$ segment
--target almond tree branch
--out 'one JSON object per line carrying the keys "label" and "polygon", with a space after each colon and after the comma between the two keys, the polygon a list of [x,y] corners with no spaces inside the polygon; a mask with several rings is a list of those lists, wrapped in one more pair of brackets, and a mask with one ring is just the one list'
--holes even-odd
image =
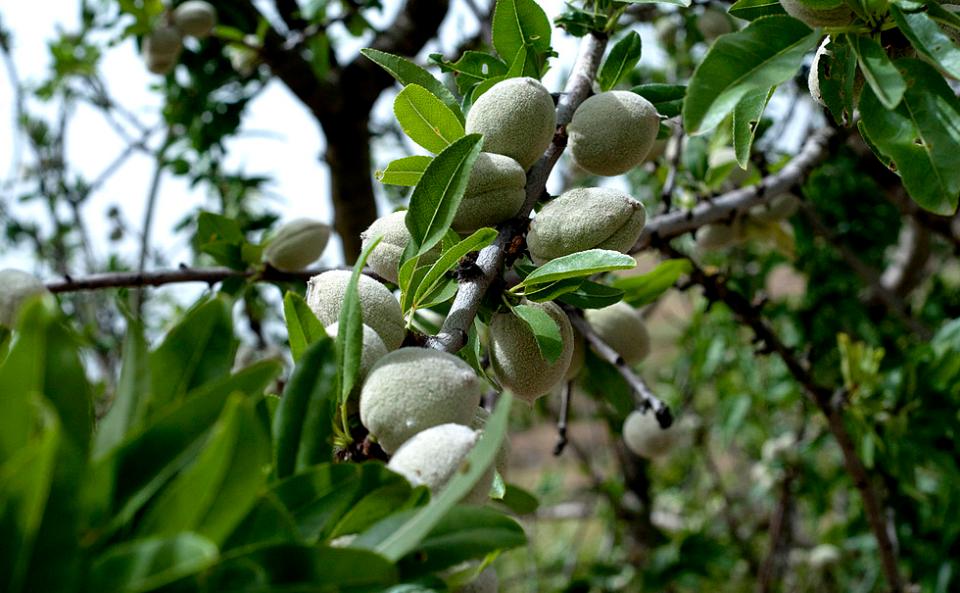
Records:
{"label": "almond tree branch", "polygon": [[858,455],[851,436],[844,422],[842,411],[838,402],[844,395],[816,382],[807,364],[798,357],[794,350],[782,341],[758,308],[743,295],[729,288],[722,276],[706,272],[689,258],[666,243],[658,242],[657,246],[668,257],[688,259],[692,266],[690,276],[692,283],[701,286],[705,297],[711,301],[725,303],[738,319],[752,330],[758,341],[762,342],[770,352],[775,352],[782,360],[793,377],[801,386],[808,397],[826,417],[830,431],[840,447],[845,467],[862,499],[866,517],[877,543],[884,574],[891,593],[902,593],[904,589],[897,564],[895,548],[891,534],[888,530],[885,511],[864,464]]}
{"label": "almond tree branch", "polygon": [[544,154],[527,174],[526,202],[515,219],[500,225],[498,238],[495,243],[481,250],[470,273],[463,275],[455,298],[443,326],[438,334],[428,339],[426,346],[448,352],[456,352],[466,344],[467,333],[472,325],[484,296],[500,274],[508,255],[514,251],[515,242],[526,229],[533,206],[544,195],[547,180],[567,143],[566,127],[575,110],[589,95],[607,43],[607,37],[601,34],[590,34],[582,40],[579,56],[559,102],[557,112],[558,129],[553,141]]}
{"label": "almond tree branch", "polygon": [[644,250],[660,240],[666,241],[695,230],[708,224],[729,220],[737,213],[745,212],[754,206],[787,191],[803,179],[812,168],[827,156],[830,140],[836,135],[833,128],[825,127],[812,134],[799,153],[778,172],[763,178],[758,184],[734,190],[702,202],[690,210],[676,211],[655,216],[648,221],[640,237],[630,252],[634,253]]}

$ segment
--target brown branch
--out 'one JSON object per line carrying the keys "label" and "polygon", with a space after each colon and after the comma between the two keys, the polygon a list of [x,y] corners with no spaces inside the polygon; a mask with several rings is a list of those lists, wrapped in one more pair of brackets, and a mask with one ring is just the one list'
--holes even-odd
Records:
{"label": "brown branch", "polygon": [[758,571],[758,578],[757,593],[769,593],[781,573],[791,538],[791,522],[794,509],[794,505],[792,489],[798,473],[797,468],[790,466],[780,485],[780,490],[777,505],[771,518],[768,553]]}
{"label": "brown branch", "polygon": [[[244,278],[267,282],[305,282],[313,276],[331,270],[349,270],[349,267],[331,267],[313,268],[296,272],[284,272],[268,266],[262,270],[253,269],[239,270],[224,267],[194,268],[183,266],[177,269],[172,269],[138,272],[117,272],[96,274],[75,278],[67,276],[61,280],[48,282],[45,287],[53,293],[65,293],[116,288],[154,287],[170,284],[199,282],[210,285],[234,278]],[[367,275],[377,277],[372,271],[364,270]]]}
{"label": "brown branch", "polygon": [[[884,509],[843,420],[842,410],[834,400],[840,401],[843,394],[817,383],[806,363],[802,362],[793,349],[782,342],[772,327],[762,315],[760,310],[744,296],[728,287],[721,275],[708,273],[691,260],[690,277],[693,283],[702,287],[705,297],[711,301],[723,302],[741,322],[751,328],[759,342],[763,343],[770,352],[775,352],[780,357],[795,380],[801,385],[805,393],[827,418],[829,428],[840,448],[846,470],[861,496],[866,517],[877,543],[884,575],[892,593],[900,593],[904,590],[897,563],[895,547],[886,522]],[[658,243],[658,247],[667,255],[674,258],[690,259],[665,243]]]}
{"label": "brown branch", "polygon": [[573,390],[573,381],[564,381],[560,388],[561,401],[560,408],[557,418],[557,426],[558,438],[553,451],[553,455],[557,456],[561,455],[568,442],[567,430],[571,399]]}
{"label": "brown branch", "polygon": [[526,229],[533,206],[544,194],[547,180],[566,145],[566,126],[576,108],[588,97],[608,40],[601,34],[592,34],[585,37],[581,43],[580,54],[558,105],[558,130],[550,147],[527,174],[526,202],[514,220],[500,225],[496,242],[480,251],[474,268],[475,272],[461,279],[456,297],[440,332],[428,340],[427,345],[432,348],[454,353],[465,345],[468,330],[472,325],[484,296],[499,275],[514,242]]}
{"label": "brown branch", "polygon": [[738,214],[744,213],[752,207],[787,191],[802,180],[813,167],[827,156],[829,142],[836,132],[831,128],[823,128],[812,134],[798,154],[779,171],[762,179],[759,184],[738,189],[702,202],[690,210],[670,212],[656,216],[648,221],[638,241],[630,252],[635,253],[648,248],[658,240],[665,241],[696,230],[705,225],[730,220]]}

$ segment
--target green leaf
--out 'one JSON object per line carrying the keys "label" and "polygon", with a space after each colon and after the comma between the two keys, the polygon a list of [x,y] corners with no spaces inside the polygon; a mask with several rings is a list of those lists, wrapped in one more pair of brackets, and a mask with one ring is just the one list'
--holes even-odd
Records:
{"label": "green leaf", "polygon": [[755,20],[744,29],[719,37],[694,72],[689,84],[683,107],[683,122],[688,134],[701,134],[714,128],[729,114],[746,94],[757,89],[768,89],[792,78],[800,68],[806,53],[815,47],[820,35],[801,22],[788,16],[767,16]]}
{"label": "green leaf", "polygon": [[337,366],[337,381],[340,390],[338,403],[343,404],[349,399],[360,373],[361,360],[363,348],[363,320],[358,287],[359,279],[370,255],[384,237],[380,235],[372,238],[364,248],[354,266],[343,297],[343,301],[338,318],[338,334],[336,338]]}
{"label": "green leaf", "polygon": [[895,4],[891,4],[890,12],[902,32],[919,52],[927,56],[932,62],[954,78],[960,78],[960,48],[956,47],[952,40],[926,12],[918,12],[908,13]]}
{"label": "green leaf", "polygon": [[411,235],[411,252],[418,256],[427,252],[443,239],[451,224],[462,199],[474,163],[481,150],[482,142],[482,135],[470,134],[456,141],[435,157],[425,170],[422,178],[413,191],[405,220],[406,226]]}
{"label": "green leaf", "polygon": [[526,538],[522,527],[513,519],[496,510],[490,508],[467,506],[457,506],[441,519],[421,543],[399,563],[403,574],[415,576],[439,571],[467,561],[484,557],[492,553],[521,546],[526,543]]}
{"label": "green leaf", "polygon": [[191,533],[179,533],[166,538],[152,538],[134,541],[112,547],[96,559],[91,569],[89,591],[109,591],[113,593],[142,593],[156,590],[190,575],[196,574],[210,567],[218,558],[218,551],[215,543],[197,534]]}
{"label": "green leaf", "polygon": [[818,61],[818,77],[821,98],[825,103],[833,118],[840,125],[848,125],[852,120],[856,105],[857,65],[856,57],[849,44],[844,41],[844,37],[840,36],[836,40],[832,40],[826,47],[827,53],[823,54]]}
{"label": "green leaf", "polygon": [[764,16],[773,15],[781,15],[786,14],[779,0],[738,0],[729,8],[728,13],[732,16],[748,21],[752,21]]}
{"label": "green leaf", "polygon": [[160,346],[150,356],[151,396],[149,407],[151,413],[182,397],[188,392],[210,381],[219,379],[229,374],[233,364],[237,342],[233,333],[233,322],[229,300],[225,297],[215,297],[201,302],[185,315],[181,321],[169,332]]}
{"label": "green leaf", "polygon": [[560,280],[527,288],[523,290],[523,296],[528,300],[535,302],[543,302],[552,301],[577,290],[584,281],[584,277],[579,277]]}
{"label": "green leaf", "polygon": [[279,479],[293,474],[297,470],[330,460],[332,449],[328,439],[332,429],[333,411],[336,395],[336,357],[334,341],[328,339],[321,339],[307,348],[294,370],[277,410],[274,420],[275,458],[275,473]]}
{"label": "green leaf", "polygon": [[150,388],[150,379],[148,361],[148,347],[144,337],[142,323],[130,317],[127,322],[126,334],[123,350],[123,364],[114,400],[108,412],[99,425],[95,439],[94,456],[99,457],[121,442],[128,433],[143,417],[142,407]]}
{"label": "green leaf", "polygon": [[414,155],[394,160],[389,164],[385,170],[378,170],[375,175],[380,182],[387,185],[394,185],[411,187],[416,185],[419,181],[423,173],[432,160],[432,157],[421,155]]}
{"label": "green leaf", "polygon": [[523,515],[530,514],[536,511],[539,506],[539,501],[537,497],[523,488],[511,483],[507,483],[505,493],[500,502],[513,512],[519,515]]}
{"label": "green leaf", "polygon": [[894,110],[887,110],[869,86],[863,90],[860,102],[862,126],[871,144],[896,164],[896,169],[910,195],[922,208],[943,215],[951,214],[956,210],[960,193],[960,120],[960,102],[942,77],[932,66],[916,59],[901,59],[896,62],[907,80],[907,89],[900,105]]}
{"label": "green leaf", "polygon": [[631,90],[645,98],[653,104],[659,114],[668,117],[673,117],[680,114],[684,98],[686,95],[687,87],[683,85],[655,83],[650,83],[634,86]]}
{"label": "green leaf", "polygon": [[559,327],[556,321],[547,313],[543,309],[527,305],[517,305],[511,309],[515,315],[526,323],[531,330],[535,338],[541,355],[548,363],[552,364],[563,354],[563,342]]}
{"label": "green leaf", "polygon": [[452,143],[464,136],[464,127],[453,111],[425,88],[416,84],[408,84],[395,98],[393,109],[395,117],[403,130],[413,141],[431,152],[440,153]]}
{"label": "green leaf", "polygon": [[691,268],[690,261],[683,259],[671,259],[661,263],[651,271],[645,274],[618,278],[613,282],[613,287],[621,289],[625,292],[624,300],[635,308],[651,303],[669,289],[673,287],[681,276],[690,272]]}
{"label": "green leaf", "polygon": [[442,54],[436,53],[429,56],[431,61],[436,64],[445,72],[453,72],[457,86],[461,94],[466,95],[470,88],[491,78],[504,76],[508,70],[508,65],[502,60],[494,55],[483,52],[468,50],[462,54],[458,60],[454,62],[446,61]]}
{"label": "green leaf", "polygon": [[492,21],[492,32],[493,44],[500,57],[513,63],[521,51],[525,52],[525,67],[520,75],[533,77],[539,79],[543,72],[544,58],[551,50],[551,28],[549,20],[542,8],[533,0],[497,0]]}
{"label": "green leaf", "polygon": [[[396,561],[415,549],[432,530],[473,487],[494,461],[506,431],[509,411],[514,397],[507,391],[500,398],[493,413],[486,423],[482,436],[465,461],[459,472],[429,504],[413,513],[411,517],[374,545],[376,551],[391,561]],[[370,530],[377,530],[376,525]]]}
{"label": "green leaf", "polygon": [[220,545],[254,505],[261,487],[265,482],[271,454],[269,436],[265,433],[254,412],[255,401],[236,394],[227,403],[204,448],[195,461],[162,491],[157,501],[150,506],[140,524],[139,533],[143,536],[171,536],[184,531],[195,532]]}
{"label": "green leaf", "polygon": [[201,212],[198,217],[198,228],[195,239],[199,250],[212,256],[217,263],[235,269],[246,269],[246,264],[243,258],[242,248],[246,241],[238,222],[234,219],[221,215],[208,212]]}
{"label": "green leaf", "polygon": [[861,71],[869,86],[874,92],[881,104],[888,109],[894,109],[900,102],[906,89],[906,83],[903,77],[891,61],[879,43],[864,35],[847,35],[850,46],[856,56]]}
{"label": "green leaf", "polygon": [[402,57],[369,48],[360,49],[360,53],[380,66],[398,81],[402,85],[416,84],[424,88],[444,103],[457,118],[463,123],[464,118],[457,99],[443,84],[428,72],[416,64]]}
{"label": "green leaf", "polygon": [[558,301],[583,309],[590,309],[603,308],[616,303],[622,300],[624,296],[624,291],[618,288],[590,281],[583,281],[578,288],[557,298]]}
{"label": "green leaf", "polygon": [[772,87],[768,89],[758,89],[748,92],[737,104],[734,110],[732,123],[733,131],[733,141],[737,162],[742,169],[746,169],[750,159],[751,150],[758,124],[767,104],[775,91],[776,87]]}
{"label": "green leaf", "polygon": [[446,251],[433,264],[425,274],[417,287],[412,307],[417,308],[423,306],[424,298],[435,290],[439,282],[445,278],[445,274],[456,267],[461,259],[470,252],[477,251],[493,243],[496,239],[498,234],[496,230],[491,228],[481,228]]}
{"label": "green leaf", "polygon": [[550,261],[531,272],[518,286],[526,287],[553,282],[559,280],[587,276],[608,271],[630,269],[636,266],[636,261],[630,256],[616,251],[599,249],[591,249],[556,258]]}
{"label": "green leaf", "polygon": [[642,51],[642,44],[640,36],[635,31],[631,31],[615,44],[600,69],[597,80],[602,91],[607,91],[612,89],[618,84],[620,80],[632,70],[640,60]]}
{"label": "green leaf", "polygon": [[684,7],[688,7],[692,4],[691,0],[617,0],[620,2],[627,4],[651,4],[655,3],[668,4]]}
{"label": "green leaf", "polygon": [[327,334],[323,325],[299,294],[288,291],[284,296],[283,303],[283,309],[293,361],[298,362],[306,348],[318,340],[326,338]]}

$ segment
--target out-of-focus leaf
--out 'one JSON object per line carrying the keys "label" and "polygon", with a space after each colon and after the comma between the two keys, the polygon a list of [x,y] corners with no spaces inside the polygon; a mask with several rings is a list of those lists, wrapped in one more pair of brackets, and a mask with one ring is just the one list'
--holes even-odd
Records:
{"label": "out-of-focus leaf", "polygon": [[159,537],[137,540],[110,548],[96,559],[91,570],[89,591],[109,591],[119,593],[142,593],[159,589],[190,575],[197,574],[212,565],[218,557],[218,550],[215,543],[197,534],[184,532],[164,538]]}
{"label": "out-of-focus leaf", "polygon": [[618,278],[613,282],[613,286],[625,292],[624,301],[635,307],[639,307],[653,302],[662,294],[672,287],[682,275],[689,273],[691,269],[691,263],[684,259],[671,259],[661,263],[653,270],[645,274]]}

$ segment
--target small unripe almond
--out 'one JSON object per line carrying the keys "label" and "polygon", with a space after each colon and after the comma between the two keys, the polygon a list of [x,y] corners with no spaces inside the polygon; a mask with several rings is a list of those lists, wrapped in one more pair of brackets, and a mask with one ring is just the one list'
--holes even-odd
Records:
{"label": "small unripe almond", "polygon": [[653,458],[661,456],[669,452],[676,440],[676,429],[674,425],[666,429],[661,428],[652,409],[643,412],[636,410],[628,415],[622,428],[622,435],[627,448],[637,455],[646,458]]}
{"label": "small unripe almond", "polygon": [[146,66],[149,72],[160,75],[165,75],[172,71],[178,61],[178,56],[174,55],[167,55],[147,54],[145,58]]}
{"label": "small unripe almond", "polygon": [[329,226],[316,220],[303,218],[291,221],[281,226],[270,240],[263,252],[263,259],[276,269],[290,272],[302,270],[318,259],[326,246],[329,240],[331,230]]}
{"label": "small unripe almond", "polygon": [[837,0],[833,5],[826,8],[815,8],[803,0],[780,0],[781,5],[789,15],[803,22],[812,28],[821,27],[841,27],[850,24],[854,19],[854,14],[844,0]]}
{"label": "small unripe almond", "polygon": [[509,78],[495,84],[475,101],[466,118],[466,133],[483,133],[483,150],[511,157],[520,164],[525,171],[541,157],[552,141],[556,128],[556,115],[554,102],[548,90],[538,81],[532,78]]}
{"label": "small unripe almond", "polygon": [[360,394],[360,415],[362,423],[388,453],[395,451],[415,434],[433,426],[449,423],[468,425],[473,418],[483,390],[483,384],[469,365],[454,355],[427,348],[407,347],[390,353],[379,360],[369,372]]}
{"label": "small unripe almond", "polygon": [[561,308],[552,302],[539,303],[526,301],[522,304],[542,309],[556,322],[560,330],[563,352],[553,363],[549,363],[541,354],[534,335],[528,324],[511,312],[497,313],[491,320],[488,334],[490,362],[495,376],[501,385],[531,404],[540,397],[548,393],[563,380],[571,361],[573,350],[573,331],[571,323]]}
{"label": "small unripe almond", "polygon": [[579,106],[567,128],[569,149],[574,162],[583,169],[595,175],[612,176],[624,173],[643,162],[651,150],[659,129],[659,117],[653,104],[638,94],[628,91],[608,91],[589,98]]}
{"label": "small unripe almond", "polygon": [[594,331],[603,341],[617,352],[627,364],[633,365],[645,359],[650,352],[650,337],[643,319],[638,310],[624,302],[618,302],[610,306],[598,309],[589,309],[584,312],[585,317]]}
{"label": "small unripe almond", "polygon": [[[360,275],[358,286],[363,323],[371,327],[380,337],[388,350],[395,350],[401,345],[406,334],[406,327],[399,303],[394,296],[384,285],[365,275]],[[332,270],[315,276],[308,281],[306,299],[308,305],[325,327],[337,322],[351,274],[348,270]]]}
{"label": "small unripe almond", "polygon": [[[378,236],[382,235],[382,240],[370,254],[367,261],[368,266],[379,276],[396,284],[398,280],[399,267],[403,253],[411,237],[410,233],[405,224],[406,211],[399,211],[381,217],[374,221],[366,230],[361,233],[362,247],[366,248],[369,243]],[[425,265],[433,262],[440,256],[440,250],[439,246],[421,256],[419,265]]]}
{"label": "small unripe almond", "polygon": [[609,188],[577,188],[568,191],[545,205],[531,223],[527,238],[528,247],[532,260],[539,265],[555,258],[581,251],[596,248],[626,252],[633,247],[642,232],[646,218],[645,211],[642,204],[624,192]]}
{"label": "small unripe almond", "polygon": [[177,7],[173,13],[174,24],[185,34],[200,39],[206,38],[211,33],[217,22],[217,15],[216,10],[210,3],[200,0],[188,0]]}
{"label": "small unripe almond", "polygon": [[[388,351],[379,335],[371,328],[367,324],[362,324],[362,346],[360,368],[357,384],[359,386],[368,374],[370,370],[377,361],[388,354]],[[339,327],[339,323],[333,323],[325,328],[326,333],[331,339],[336,340],[338,336]]]}
{"label": "small unripe almond", "polygon": [[707,42],[713,41],[720,36],[731,32],[733,27],[729,17],[724,11],[714,8],[708,7],[704,11],[697,19],[696,25],[698,30]]}
{"label": "small unripe almond", "polygon": [[518,162],[509,157],[494,153],[482,152],[475,162],[464,195],[451,227],[459,233],[470,233],[482,227],[491,227],[515,216],[525,201],[526,174]]}
{"label": "small unripe almond", "polygon": [[794,194],[787,192],[773,197],[762,204],[753,207],[750,211],[750,217],[756,220],[764,222],[778,222],[792,217],[798,210],[800,206],[800,200]]}
{"label": "small unripe almond", "polygon": [[721,249],[733,246],[743,242],[746,238],[745,230],[742,219],[738,218],[731,223],[716,223],[703,226],[696,233],[696,241],[697,247],[703,250],[714,250]]}
{"label": "small unripe almond", "polygon": [[182,33],[177,27],[166,25],[159,25],[146,36],[143,41],[143,52],[148,58],[167,58],[176,60],[182,48]]}
{"label": "small unripe almond", "polygon": [[[469,427],[454,423],[447,423],[428,428],[414,435],[396,450],[387,467],[404,476],[413,486],[426,485],[435,497],[461,469],[467,457],[473,449],[481,435]],[[480,504],[488,499],[494,476],[492,466],[464,498],[462,502]]]}
{"label": "small unripe almond", "polygon": [[25,301],[34,296],[48,293],[46,287],[38,278],[24,271],[13,269],[0,270],[0,327],[11,328],[15,326],[20,310]]}

